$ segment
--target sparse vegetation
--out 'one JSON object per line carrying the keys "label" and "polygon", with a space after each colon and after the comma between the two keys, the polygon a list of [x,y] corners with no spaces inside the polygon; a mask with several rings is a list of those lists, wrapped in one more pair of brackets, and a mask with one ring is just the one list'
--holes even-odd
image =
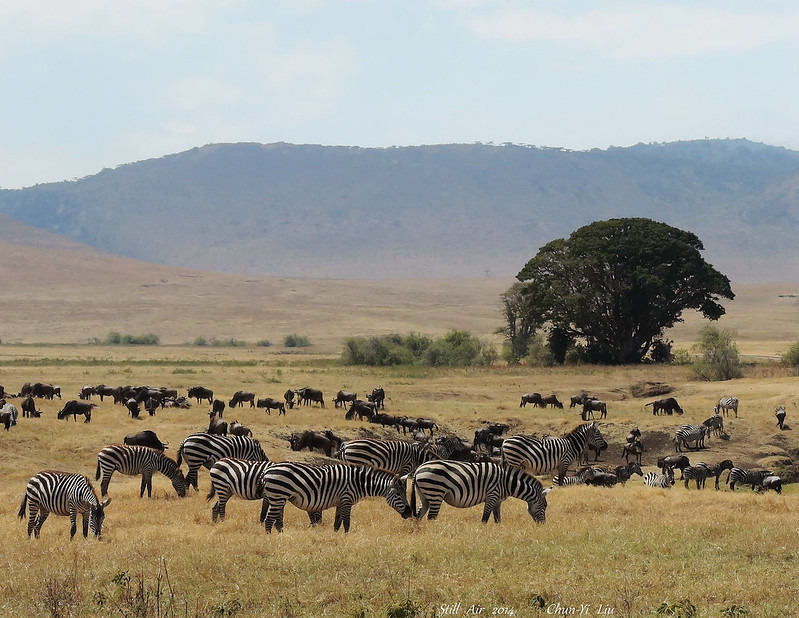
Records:
{"label": "sparse vegetation", "polygon": [[159,336],[151,333],[142,335],[122,334],[117,331],[110,331],[100,343],[104,345],[157,345],[161,342]]}
{"label": "sparse vegetation", "polygon": [[703,380],[714,381],[724,381],[740,377],[742,373],[740,360],[737,346],[734,340],[734,332],[724,329],[720,329],[714,326],[706,326],[699,332],[699,339],[694,347],[700,358],[693,363],[692,368],[696,376]]}
{"label": "sparse vegetation", "polygon": [[799,369],[799,342],[795,342],[795,343],[791,345],[787,351],[782,357],[782,361],[787,365],[795,369]]}
{"label": "sparse vegetation", "polygon": [[284,347],[294,348],[297,347],[309,347],[311,344],[309,338],[305,336],[294,334],[289,334],[284,337],[283,342]]}
{"label": "sparse vegetation", "polygon": [[221,338],[212,337],[209,344],[213,347],[246,347],[246,342],[236,339],[232,337],[226,338]]}
{"label": "sparse vegetation", "polygon": [[272,342],[267,339],[261,339],[256,342],[257,347],[269,347],[273,344],[270,343]]}
{"label": "sparse vegetation", "polygon": [[386,366],[403,365],[425,365],[433,367],[457,367],[490,365],[496,361],[497,354],[493,346],[466,331],[455,329],[440,338],[434,339],[413,332],[404,336],[397,334],[366,338],[351,338],[346,341],[341,357],[344,364],[353,365]]}

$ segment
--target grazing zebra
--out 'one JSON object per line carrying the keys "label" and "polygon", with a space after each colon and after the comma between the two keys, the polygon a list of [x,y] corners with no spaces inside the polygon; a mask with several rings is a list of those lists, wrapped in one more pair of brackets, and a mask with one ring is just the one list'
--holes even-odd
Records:
{"label": "grazing zebra", "polygon": [[[492,462],[476,463],[445,461],[432,461],[419,466],[414,475],[411,491],[412,499],[411,507],[416,518],[420,519],[427,513],[430,520],[437,519],[443,501],[457,508],[469,508],[485,502],[481,521],[486,524],[492,513],[496,524],[501,522],[501,504],[508,497],[515,497],[527,502],[529,515],[538,523],[545,523],[548,489],[544,490],[539,480],[517,468],[510,468]],[[421,509],[416,513],[415,503],[417,490],[421,501]]]}
{"label": "grazing zebra", "polygon": [[717,413],[705,420],[702,424],[709,428],[708,435],[712,434],[721,437],[724,431],[724,425],[722,416]]}
{"label": "grazing zebra", "polygon": [[400,440],[368,439],[358,439],[344,442],[335,457],[346,463],[370,466],[401,475],[413,473],[420,464],[438,457],[432,448],[426,444],[413,443]]}
{"label": "grazing zebra", "polygon": [[706,479],[709,474],[709,469],[701,464],[697,464],[697,466],[689,466],[683,469],[683,479],[685,484],[685,488],[689,490],[689,481],[693,479],[696,483],[697,490],[704,488]]}
{"label": "grazing zebra", "polygon": [[[714,464],[708,464],[704,462],[699,462],[696,466],[697,468],[701,467],[707,470],[706,478],[715,477],[715,489],[719,491],[719,478],[724,470],[731,470],[734,466],[733,462],[728,459]],[[706,484],[702,480],[702,488]],[[729,472],[727,482],[729,484]]]}
{"label": "grazing zebra", "polygon": [[775,411],[775,415],[777,419],[777,425],[781,431],[784,429],[784,422],[786,415],[786,411],[783,406],[779,406]]}
{"label": "grazing zebra", "polygon": [[575,475],[566,476],[562,478],[556,477],[553,481],[553,485],[558,486],[565,486],[586,484],[586,482],[594,477],[595,473],[595,468],[588,466],[579,469]]}
{"label": "grazing zebra", "polygon": [[546,473],[557,469],[557,477],[563,478],[571,462],[577,459],[586,447],[600,447],[606,443],[597,425],[593,422],[580,425],[562,438],[547,437],[540,440],[524,436],[516,436],[506,439],[501,448],[503,464],[514,466],[535,473]]}
{"label": "grazing zebra", "polygon": [[106,496],[111,478],[115,470],[125,475],[142,475],[140,492],[142,498],[146,487],[149,499],[152,493],[152,476],[157,470],[169,478],[178,495],[184,498],[186,491],[185,479],[182,471],[176,462],[167,456],[163,452],[147,446],[113,444],[103,448],[98,454],[96,473],[96,480],[100,480],[102,470],[101,496]]}
{"label": "grazing zebra", "polygon": [[738,415],[738,408],[739,400],[734,397],[727,397],[720,399],[714,409],[714,411],[717,415],[723,412],[724,416],[726,416],[730,410],[734,411],[736,419]]}
{"label": "grazing zebra", "polygon": [[185,438],[178,449],[177,466],[181,465],[184,458],[188,466],[188,472],[186,476],[186,486],[191,485],[198,491],[198,472],[201,465],[210,468],[217,461],[226,457],[235,457],[243,459],[262,461],[269,461],[258,440],[242,436],[223,436],[204,433],[196,433]]}
{"label": "grazing zebra", "polygon": [[682,453],[681,444],[690,449],[689,442],[695,441],[694,451],[700,448],[705,448],[704,439],[710,432],[710,428],[704,425],[693,425],[687,424],[679,427],[675,432],[674,443],[675,441],[675,450]]}
{"label": "grazing zebra", "polygon": [[670,489],[674,483],[674,478],[672,468],[667,468],[665,476],[653,471],[646,473],[643,477],[644,485],[650,487]]}
{"label": "grazing zebra", "polygon": [[754,471],[746,470],[741,468],[733,467],[730,471],[727,482],[733,492],[735,489],[735,484],[739,483],[743,485],[751,485],[753,491],[762,484],[763,480],[773,474],[770,470],[760,470]]}
{"label": "grazing zebra", "polygon": [[271,465],[262,475],[263,498],[269,502],[268,513],[264,523],[268,534],[273,526],[282,533],[284,508],[287,501],[297,507],[310,513],[319,512],[336,506],[333,530],[337,531],[343,523],[345,534],[349,531],[352,506],[360,499],[369,496],[384,496],[389,505],[406,519],[413,513],[407,501],[405,481],[407,477],[402,478],[388,471],[365,466],[358,466],[343,464],[330,464],[319,466],[296,462],[287,462]]}
{"label": "grazing zebra", "polygon": [[70,540],[75,536],[77,515],[82,514],[83,536],[87,537],[90,528],[94,536],[99,537],[105,516],[104,508],[111,502],[110,498],[100,502],[88,478],[83,475],[57,471],[42,471],[29,480],[18,514],[19,519],[24,519],[26,504],[28,508],[28,518],[27,535],[34,533],[35,538],[39,538],[41,529],[50,513],[62,516],[70,516]]}

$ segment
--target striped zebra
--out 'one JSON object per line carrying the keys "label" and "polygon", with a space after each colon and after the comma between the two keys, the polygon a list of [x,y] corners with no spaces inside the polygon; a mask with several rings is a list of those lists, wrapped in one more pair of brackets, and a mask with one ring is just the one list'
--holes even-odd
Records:
{"label": "striped zebra", "polygon": [[389,505],[406,519],[412,514],[406,495],[405,477],[400,477],[388,471],[365,466],[341,464],[330,464],[319,466],[296,462],[286,462],[272,465],[262,474],[263,498],[270,503],[265,523],[266,533],[270,533],[273,526],[282,533],[284,509],[287,501],[297,507],[310,513],[319,512],[336,506],[333,530],[338,531],[343,523],[345,533],[349,532],[352,506],[360,499],[369,496],[384,496]]}
{"label": "striped zebra", "polygon": [[657,488],[670,489],[674,483],[673,469],[667,467],[665,475],[652,471],[645,474],[643,478],[644,484],[645,486]]}
{"label": "striped zebra", "polygon": [[734,397],[728,397],[720,399],[714,409],[714,412],[717,414],[723,413],[725,417],[729,411],[734,411],[736,419],[738,416],[738,408],[739,400]]}
{"label": "striped zebra", "polygon": [[[416,518],[420,519],[427,513],[429,520],[437,519],[443,501],[457,508],[468,508],[484,503],[482,522],[486,524],[492,513],[496,524],[501,522],[501,504],[507,497],[515,497],[527,502],[529,515],[538,523],[545,523],[547,503],[546,496],[550,489],[544,490],[540,481],[518,468],[511,468],[492,462],[475,463],[448,461],[433,461],[420,465],[414,474],[411,492],[412,499],[411,508]],[[417,491],[422,506],[417,514],[415,504]]]}
{"label": "striped zebra", "polygon": [[600,448],[602,444],[607,445],[598,427],[594,422],[580,425],[562,438],[547,437],[540,440],[525,436],[514,436],[505,440],[501,448],[503,464],[528,470],[532,473],[546,473],[557,469],[557,477],[563,478],[571,462],[577,459],[586,447],[595,448]]}
{"label": "striped zebra", "polygon": [[594,477],[596,470],[592,467],[586,466],[578,470],[575,475],[566,476],[562,478],[556,477],[553,481],[553,485],[558,486],[565,486],[586,484],[586,482]]}
{"label": "striped zebra", "polygon": [[111,478],[114,472],[118,471],[122,474],[131,476],[141,474],[140,498],[142,497],[146,488],[149,499],[152,494],[152,477],[156,471],[160,472],[170,480],[178,495],[183,498],[186,493],[186,487],[184,475],[177,463],[162,452],[147,446],[113,444],[105,447],[98,453],[96,473],[96,480],[100,480],[102,472],[101,491],[101,496],[106,496]]}
{"label": "striped zebra", "polygon": [[[216,522],[218,518],[224,522],[226,514],[226,504],[233,495],[246,500],[262,500],[262,506],[259,523],[263,523],[266,517],[269,504],[267,500],[263,499],[262,476],[265,470],[273,464],[268,461],[255,461],[236,458],[223,458],[212,465],[210,469],[211,489],[206,499],[210,501],[216,494],[217,500],[212,509],[212,521]],[[311,525],[321,523],[321,513],[310,513]]]}
{"label": "striped zebra", "polygon": [[[715,489],[719,491],[719,479],[723,471],[726,470],[730,471],[734,466],[733,462],[728,459],[714,464],[708,464],[704,462],[700,462],[695,466],[698,468],[702,468],[707,469],[706,478],[715,477]],[[727,483],[728,483],[730,474],[728,473]],[[704,489],[705,484],[703,480],[702,486]]]}
{"label": "striped zebra", "polygon": [[674,443],[675,441],[675,450],[682,453],[681,444],[684,444],[686,448],[691,449],[689,442],[695,441],[694,451],[700,448],[705,448],[704,440],[710,433],[710,428],[704,425],[695,425],[687,424],[679,427],[675,432]]}
{"label": "striped zebra", "polygon": [[686,490],[689,489],[689,481],[694,480],[696,483],[697,490],[704,488],[706,479],[709,474],[709,469],[701,464],[697,464],[696,466],[688,466],[682,470]]}
{"label": "striped zebra", "polygon": [[715,435],[721,437],[724,432],[724,428],[723,417],[716,413],[712,416],[705,420],[702,424],[710,429],[709,430],[708,435]]}
{"label": "striped zebra", "polygon": [[35,538],[39,538],[41,529],[50,513],[62,516],[70,516],[70,540],[75,536],[77,515],[82,514],[83,536],[87,538],[89,529],[95,537],[99,537],[105,516],[105,507],[111,502],[110,498],[100,502],[88,478],[83,475],[64,472],[47,470],[36,474],[29,481],[18,512],[18,518],[23,519],[25,515],[26,503],[28,508],[28,520],[27,533],[29,538],[33,531]]}
{"label": "striped zebra", "polygon": [[773,475],[772,471],[766,470],[747,470],[737,467],[733,467],[730,471],[727,481],[730,487],[731,491],[735,491],[735,484],[739,483],[743,485],[751,485],[753,490],[760,486],[765,478]]}
{"label": "striped zebra", "polygon": [[389,471],[395,474],[402,475],[413,473],[420,464],[438,458],[434,450],[429,445],[399,440],[371,439],[357,439],[344,442],[335,457],[346,463],[369,466]]}
{"label": "striped zebra", "polygon": [[196,433],[185,438],[178,449],[177,462],[178,467],[184,458],[189,470],[186,476],[186,486],[192,486],[198,491],[198,472],[200,467],[204,466],[209,469],[217,461],[226,457],[234,457],[244,459],[260,461],[269,461],[258,440],[242,436],[225,436],[202,433]]}

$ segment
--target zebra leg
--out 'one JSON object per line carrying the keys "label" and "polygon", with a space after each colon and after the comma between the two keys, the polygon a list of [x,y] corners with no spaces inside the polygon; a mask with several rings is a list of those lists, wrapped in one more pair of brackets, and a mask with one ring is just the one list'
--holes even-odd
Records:
{"label": "zebra leg", "polygon": [[[424,499],[422,501],[422,511],[428,510],[428,520],[435,520],[439,514],[443,501],[443,497],[440,497],[433,499],[428,502],[427,509],[425,508]],[[421,519],[423,512],[420,512],[419,518]]]}
{"label": "zebra leg", "polygon": [[105,497],[107,495],[110,482],[111,478],[113,474],[114,470],[113,469],[109,471],[111,472],[104,473],[103,478],[101,482],[101,497]]}
{"label": "zebra leg", "polygon": [[264,523],[266,519],[270,504],[268,498],[263,498],[261,512],[259,518],[259,523]]}
{"label": "zebra leg", "polygon": [[76,508],[74,506],[70,506],[70,512],[69,514],[71,526],[70,527],[70,540],[72,540],[76,532],[77,524],[76,525],[77,513]]}
{"label": "zebra leg", "polygon": [[[343,522],[344,532],[348,534],[350,527],[351,515],[351,511],[353,504],[348,499],[340,504],[337,510],[340,509],[341,524]],[[338,531],[338,527],[334,526],[334,531]]]}
{"label": "zebra leg", "polygon": [[34,529],[34,534],[35,538],[39,539],[41,529],[44,523],[47,519],[49,515],[49,511],[41,509],[38,514],[36,518]]}
{"label": "zebra leg", "polygon": [[268,514],[264,523],[265,527],[267,533],[271,533],[272,527],[274,526],[278,532],[282,532],[283,528],[283,516],[285,505],[285,500],[280,500],[280,501],[269,504]]}
{"label": "zebra leg", "polygon": [[144,493],[145,489],[147,489],[149,499],[151,497],[152,487],[152,471],[148,474],[147,470],[142,473],[142,477],[140,489],[140,498],[142,498]]}
{"label": "zebra leg", "polygon": [[84,538],[88,538],[89,526],[89,522],[90,512],[88,511],[82,514],[82,530]]}

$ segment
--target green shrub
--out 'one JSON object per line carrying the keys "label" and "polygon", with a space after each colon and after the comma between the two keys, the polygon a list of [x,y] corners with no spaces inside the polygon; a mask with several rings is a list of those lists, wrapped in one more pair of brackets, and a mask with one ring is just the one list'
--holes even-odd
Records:
{"label": "green shrub", "polygon": [[549,344],[543,334],[537,333],[528,345],[527,354],[524,360],[528,365],[538,367],[553,367],[556,363],[556,358]]}
{"label": "green shrub", "polygon": [[699,332],[699,339],[694,348],[696,352],[700,354],[700,358],[693,363],[692,369],[696,376],[706,381],[722,381],[740,377],[742,375],[738,350],[733,338],[734,332],[724,329],[719,329],[714,326],[706,326]]}
{"label": "green shrub", "polygon": [[311,344],[308,337],[295,334],[285,335],[283,342],[283,346],[293,348],[296,347],[309,347]]}
{"label": "green shrub", "polygon": [[199,336],[197,337],[196,337],[193,343],[196,346],[206,346],[208,342],[207,341],[204,337],[200,336]]}
{"label": "green shrub", "polygon": [[160,338],[156,335],[152,333],[141,335],[122,334],[116,331],[110,331],[106,336],[102,343],[106,345],[156,345],[160,343]]}
{"label": "green shrub", "polygon": [[232,337],[223,339],[219,339],[215,337],[210,340],[211,346],[216,347],[245,347],[246,343],[242,340],[238,340]]}
{"label": "green shrub", "polygon": [[257,340],[256,345],[259,347],[269,347],[272,345],[270,341],[266,339],[262,339],[258,341]]}
{"label": "green shrub", "polygon": [[799,341],[790,346],[787,352],[783,355],[782,360],[783,363],[793,368],[799,368]]}
{"label": "green shrub", "polygon": [[465,331],[453,330],[443,337],[433,340],[428,337],[414,333],[404,336],[394,334],[368,338],[360,337],[347,340],[341,356],[343,363],[353,365],[386,366],[403,365],[456,366],[490,365],[497,360],[497,352],[492,346]]}

